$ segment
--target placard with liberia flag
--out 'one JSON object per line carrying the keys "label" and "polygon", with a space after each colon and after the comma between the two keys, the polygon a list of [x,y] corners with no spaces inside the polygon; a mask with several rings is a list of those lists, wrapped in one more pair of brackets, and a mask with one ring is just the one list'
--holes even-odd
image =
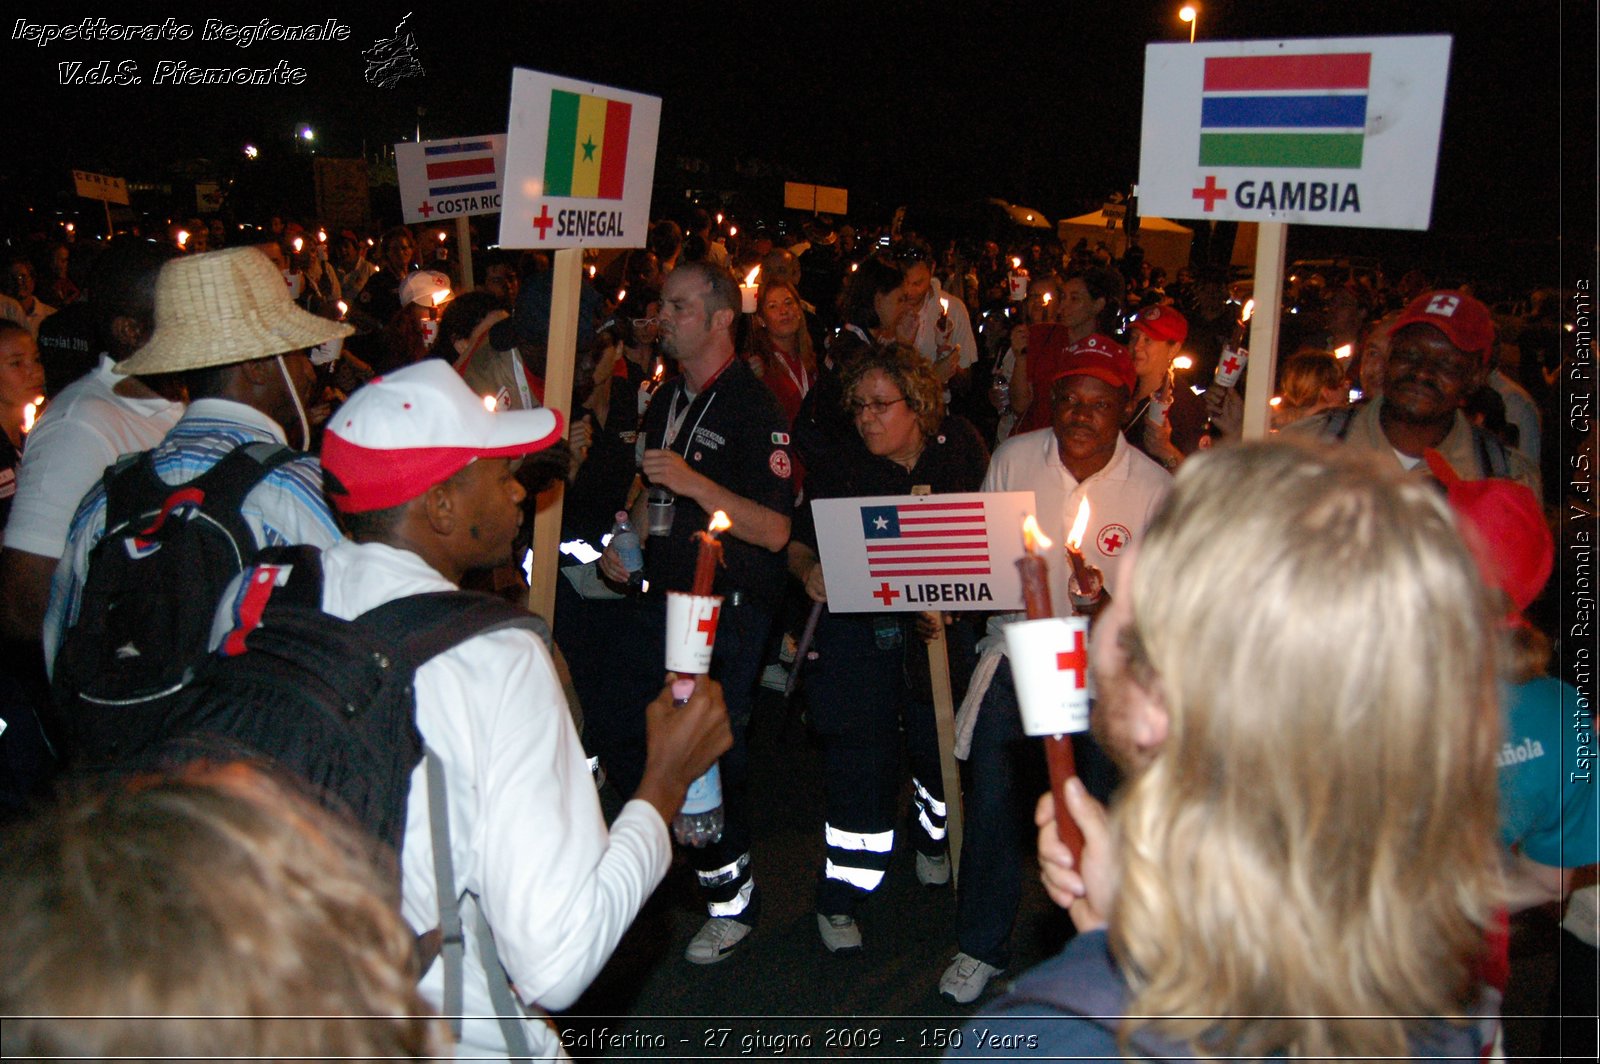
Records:
{"label": "placard with liberia flag", "polygon": [[1196,220],[1283,222],[1373,228],[1427,229],[1430,218],[1452,38],[1436,36],[1153,44],[1147,46],[1139,185],[1140,210],[1153,214]]}
{"label": "placard with liberia flag", "polygon": [[824,499],[811,501],[831,611],[838,613],[976,609],[1014,610],[1022,607],[1021,582],[1015,563],[1023,552],[1022,521],[1034,508],[1033,492],[1014,492]]}
{"label": "placard with liberia flag", "polygon": [[501,246],[517,248],[640,247],[646,242],[661,102],[659,98],[517,68],[513,75],[506,158],[506,185],[499,240]]}
{"label": "placard with liberia flag", "polygon": [[411,224],[433,222],[452,217],[494,213],[501,210],[506,141],[505,133],[421,142],[403,142],[394,144],[397,174],[404,220]]}

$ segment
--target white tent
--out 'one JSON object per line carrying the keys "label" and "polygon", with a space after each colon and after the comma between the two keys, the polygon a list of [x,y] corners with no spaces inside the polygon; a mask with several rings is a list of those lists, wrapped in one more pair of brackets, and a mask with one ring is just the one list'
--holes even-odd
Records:
{"label": "white tent", "polygon": [[[1166,219],[1152,216],[1140,216],[1137,243],[1144,249],[1147,262],[1167,269],[1169,276],[1188,265],[1193,231]],[[1107,229],[1108,220],[1099,211],[1057,222],[1057,236],[1068,251],[1080,239],[1086,239],[1092,249],[1097,242],[1104,242],[1115,257],[1121,258],[1127,243],[1121,219],[1116,219],[1114,229]]]}

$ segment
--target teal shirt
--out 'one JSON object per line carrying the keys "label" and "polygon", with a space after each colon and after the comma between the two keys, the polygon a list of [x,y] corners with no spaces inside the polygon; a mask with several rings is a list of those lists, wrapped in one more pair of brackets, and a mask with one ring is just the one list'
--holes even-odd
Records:
{"label": "teal shirt", "polygon": [[1505,738],[1498,754],[1502,842],[1535,862],[1553,867],[1574,868],[1594,863],[1600,859],[1600,787],[1596,780],[1594,719],[1575,688],[1559,680],[1543,676],[1505,690]]}

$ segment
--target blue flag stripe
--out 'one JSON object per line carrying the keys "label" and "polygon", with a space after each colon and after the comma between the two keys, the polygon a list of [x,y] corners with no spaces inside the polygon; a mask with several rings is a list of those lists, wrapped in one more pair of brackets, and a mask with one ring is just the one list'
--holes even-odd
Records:
{"label": "blue flag stripe", "polygon": [[1347,96],[1213,96],[1202,98],[1202,128],[1246,128],[1345,129],[1362,128],[1365,124],[1367,99],[1365,95]]}

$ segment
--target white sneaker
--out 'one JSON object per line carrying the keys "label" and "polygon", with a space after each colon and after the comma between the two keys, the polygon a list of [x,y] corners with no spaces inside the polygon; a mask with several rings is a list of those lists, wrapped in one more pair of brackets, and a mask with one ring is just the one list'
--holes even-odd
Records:
{"label": "white sneaker", "polygon": [[959,951],[950,965],[943,974],[939,982],[939,994],[945,1000],[954,1004],[969,1004],[981,996],[989,982],[1004,971]]}
{"label": "white sneaker", "polygon": [[703,965],[713,964],[727,959],[753,930],[752,926],[731,918],[710,918],[691,940],[685,951],[685,959],[692,963]]}
{"label": "white sneaker", "polygon": [[831,953],[848,955],[861,952],[863,947],[861,932],[857,923],[851,916],[839,914],[835,915],[817,914],[818,930],[824,944]]}
{"label": "white sneaker", "polygon": [[915,866],[918,882],[924,886],[939,887],[947,885],[951,877],[951,861],[947,852],[931,857],[919,851],[916,854]]}

